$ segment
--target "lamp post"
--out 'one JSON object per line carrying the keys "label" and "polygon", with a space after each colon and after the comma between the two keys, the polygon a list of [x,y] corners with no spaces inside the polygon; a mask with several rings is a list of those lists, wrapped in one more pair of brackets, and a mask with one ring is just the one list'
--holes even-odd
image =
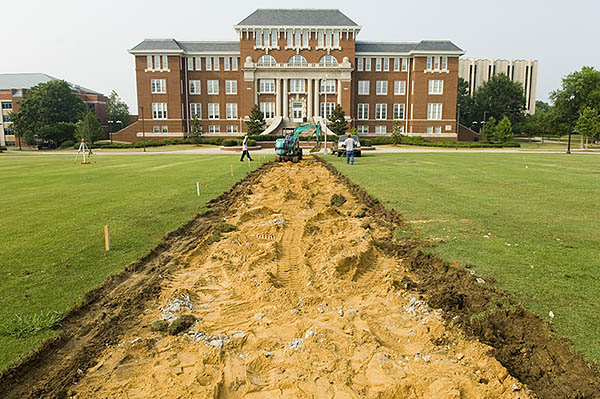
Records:
{"label": "lamp post", "polygon": [[481,126],[480,131],[482,135],[482,139],[484,143],[486,141],[485,137],[485,133],[484,131],[485,125],[487,122],[487,114],[490,112],[488,111],[484,111],[484,117],[482,123],[481,121]]}
{"label": "lamp post", "polygon": [[145,133],[144,120],[144,107],[142,106],[140,106],[141,111],[142,123],[143,142],[143,152],[146,152]]}
{"label": "lamp post", "polygon": [[571,154],[571,136],[573,128],[573,119],[572,119],[574,111],[574,103],[573,101],[575,97],[574,93],[571,93],[570,97],[569,95],[569,101],[571,108],[571,116],[569,126],[568,146],[566,154]]}
{"label": "lamp post", "polygon": [[[324,100],[325,100],[324,105],[324,124],[326,128],[327,126],[327,111],[328,105],[327,101],[328,81],[329,76],[327,73],[325,76],[325,83],[324,88],[325,93]],[[327,153],[327,129],[324,129],[324,141],[325,145],[324,152]]]}

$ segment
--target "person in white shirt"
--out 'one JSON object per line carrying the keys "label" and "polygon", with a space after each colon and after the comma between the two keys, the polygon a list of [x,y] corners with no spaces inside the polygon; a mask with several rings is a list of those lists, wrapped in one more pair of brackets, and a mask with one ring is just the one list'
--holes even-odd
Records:
{"label": "person in white shirt", "polygon": [[354,139],[352,138],[350,133],[348,133],[347,136],[346,140],[344,142],[346,153],[346,160],[347,164],[354,164]]}
{"label": "person in white shirt", "polygon": [[250,161],[252,161],[252,159],[249,153],[248,148],[248,143],[247,145],[248,139],[248,135],[245,135],[243,140],[242,147],[242,151],[243,149],[242,155],[240,161],[243,161],[245,156],[247,156]]}

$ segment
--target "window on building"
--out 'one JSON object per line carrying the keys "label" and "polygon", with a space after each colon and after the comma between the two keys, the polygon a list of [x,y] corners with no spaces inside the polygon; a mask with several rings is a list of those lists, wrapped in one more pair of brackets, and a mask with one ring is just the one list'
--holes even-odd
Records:
{"label": "window on building", "polygon": [[394,95],[405,95],[406,89],[406,81],[394,81]]}
{"label": "window on building", "polygon": [[160,133],[160,125],[153,125],[153,133],[157,134]]}
{"label": "window on building", "polygon": [[213,134],[220,133],[220,126],[216,125],[209,125],[208,128],[208,132]]}
{"label": "window on building", "polygon": [[211,95],[215,95],[219,94],[219,81],[217,80],[208,80],[207,83],[207,94]]}
{"label": "window on building", "polygon": [[433,69],[436,70],[440,70],[440,57],[433,57]]}
{"label": "window on building", "polygon": [[266,119],[270,119],[274,118],[275,114],[275,103],[273,102],[261,102],[260,105],[260,109]]}
{"label": "window on building", "polygon": [[356,60],[357,67],[357,71],[363,72],[363,59],[362,57],[358,57]]}
{"label": "window on building", "polygon": [[8,115],[2,115],[2,119],[4,123],[6,123],[10,122],[10,116]]}
{"label": "window on building", "polygon": [[382,59],[381,57],[377,57],[376,59],[375,57],[375,71],[382,71]]}
{"label": "window on building", "polygon": [[429,103],[427,109],[427,120],[441,120],[442,118],[442,104],[440,103]]}
{"label": "window on building", "polygon": [[190,106],[190,115],[191,119],[196,119],[194,118],[200,119],[202,118],[201,105],[200,103],[191,103]]}
{"label": "window on building", "polygon": [[397,58],[397,57],[392,60],[394,60],[393,71],[397,72],[398,71],[400,70],[400,58]]}
{"label": "window on building", "polygon": [[261,32],[255,32],[256,43],[256,47],[262,47],[262,43],[263,35]]}
{"label": "window on building", "polygon": [[189,94],[192,94],[197,95],[201,94],[201,81],[199,80],[190,80],[189,83]]}
{"label": "window on building", "polygon": [[309,44],[309,32],[303,32],[302,35],[302,47],[304,48],[308,48]]}
{"label": "window on building", "polygon": [[408,59],[406,58],[402,58],[402,63],[401,70],[402,72],[406,72],[408,69]]}
{"label": "window on building", "polygon": [[369,118],[369,104],[358,104],[357,119],[360,120],[368,120]]}
{"label": "window on building", "polygon": [[435,126],[434,128],[434,132],[437,133],[441,133],[441,126]]}
{"label": "window on building", "polygon": [[324,33],[323,31],[319,31],[317,34],[318,43],[317,47],[322,48],[324,48]]}
{"label": "window on building", "polygon": [[427,126],[426,133],[430,134],[433,133],[433,126]]}
{"label": "window on building", "polygon": [[264,55],[260,57],[258,61],[258,66],[275,66],[276,64],[275,58],[270,55]]}
{"label": "window on building", "polygon": [[166,119],[167,119],[167,103],[152,103],[152,111],[153,119],[157,120]]}
{"label": "window on building", "polygon": [[326,102],[321,102],[320,105],[320,116],[323,117],[328,117],[332,114],[336,104],[335,102],[330,102],[324,103]]}
{"label": "window on building", "polygon": [[332,33],[329,31],[328,30],[325,34],[325,45],[327,48],[331,48],[332,46]]}
{"label": "window on building", "polygon": [[322,79],[320,83],[320,93],[323,94],[327,93],[328,94],[333,94],[336,92],[335,89],[335,80],[331,79]]}
{"label": "window on building", "polygon": [[330,55],[324,55],[320,60],[319,65],[324,66],[337,66],[338,64],[337,60],[334,56]]}
{"label": "window on building", "polygon": [[186,60],[187,66],[187,70],[189,71],[193,71],[194,69],[194,57],[187,57]]}
{"label": "window on building", "polygon": [[387,118],[387,104],[376,104],[376,108],[375,117],[376,120],[386,120]]}
{"label": "window on building", "polygon": [[146,69],[151,70],[153,69],[153,57],[150,55],[148,55],[147,58],[147,65]]}
{"label": "window on building", "polygon": [[220,57],[213,57],[213,70],[218,71],[220,68]]}
{"label": "window on building", "polygon": [[304,93],[305,89],[305,80],[303,79],[290,79],[290,93],[295,93],[293,94],[300,93]]}
{"label": "window on building", "polygon": [[387,81],[376,81],[376,95],[387,95]]}
{"label": "window on building", "polygon": [[166,79],[151,79],[151,92],[154,94],[162,94],[166,93]]}
{"label": "window on building", "polygon": [[194,57],[195,70],[197,71],[201,71],[201,65],[202,57]]}
{"label": "window on building", "polygon": [[154,58],[154,62],[153,69],[156,70],[160,70],[161,68],[161,57],[157,55],[155,55]]}
{"label": "window on building", "polygon": [[442,80],[429,80],[428,85],[428,94],[433,95],[439,95],[443,94],[443,85],[444,81]]}
{"label": "window on building", "polygon": [[366,80],[359,80],[358,83],[358,95],[369,95],[370,87],[370,81]]}
{"label": "window on building", "polygon": [[375,134],[386,134],[387,130],[385,125],[379,125],[375,126]]}
{"label": "window on building", "polygon": [[386,57],[384,58],[383,59],[383,71],[389,71],[389,60],[391,60],[387,57]]}
{"label": "window on building", "polygon": [[227,134],[238,133],[238,126],[236,125],[227,125],[226,128],[226,132],[229,133]]}
{"label": "window on building", "polygon": [[303,56],[299,55],[293,55],[295,56],[291,57],[288,63],[289,65],[296,66],[307,66],[307,62],[305,58]]}
{"label": "window on building", "polygon": [[225,83],[225,94],[228,95],[233,95],[237,94],[237,80],[226,80]]}
{"label": "window on building", "polygon": [[364,58],[364,71],[371,71],[371,58]]}
{"label": "window on building", "polygon": [[163,125],[162,128],[162,133],[164,134],[168,133],[168,127],[167,125]]}
{"label": "window on building", "polygon": [[393,119],[397,120],[401,120],[405,118],[405,104],[394,104],[393,115]]}
{"label": "window on building", "polygon": [[224,71],[230,71],[230,57],[225,57],[223,58],[224,64]]}
{"label": "window on building", "polygon": [[233,71],[237,71],[238,69],[238,57],[232,57],[231,59],[232,69]]}
{"label": "window on building", "polygon": [[340,38],[340,32],[334,32],[333,35],[333,47],[335,48],[339,48]]}
{"label": "window on building", "polygon": [[427,68],[425,68],[429,71],[446,71],[447,69],[447,56],[428,56],[427,59]]}
{"label": "window on building", "polygon": [[5,109],[10,110],[14,107],[12,107],[12,102],[2,102],[1,105],[1,109]]}
{"label": "window on building", "polygon": [[294,37],[293,32],[289,31],[286,32],[287,42],[287,46],[288,48],[292,48],[293,46],[293,39]]}
{"label": "window on building", "polygon": [[[13,129],[10,127],[5,127],[4,130],[5,136],[9,136],[14,135]],[[8,143],[7,141],[7,145],[9,145]]]}
{"label": "window on building", "polygon": [[259,84],[259,93],[266,94],[271,94],[275,93],[275,80],[273,79],[260,79]]}
{"label": "window on building", "polygon": [[358,125],[357,128],[357,133],[360,135],[367,134],[369,133],[369,129],[367,125]]}
{"label": "window on building", "polygon": [[168,56],[164,55],[162,57],[162,69],[164,70],[168,69]]}
{"label": "window on building", "polygon": [[447,56],[443,56],[442,58],[441,56],[441,69],[445,71],[446,69],[447,71]]}
{"label": "window on building", "polygon": [[226,119],[230,119],[229,120],[233,119],[237,119],[238,115],[237,110],[237,103],[227,103],[226,106]]}
{"label": "window on building", "polygon": [[212,57],[205,57],[205,67],[206,71],[212,71]]}
{"label": "window on building", "polygon": [[427,59],[426,70],[432,70],[433,61],[433,57],[431,56],[427,56]]}
{"label": "window on building", "polygon": [[218,103],[209,103],[208,106],[208,119],[210,119],[215,120],[220,118],[219,105]]}
{"label": "window on building", "polygon": [[294,39],[294,44],[296,48],[300,48],[301,46],[301,32],[295,32]]}

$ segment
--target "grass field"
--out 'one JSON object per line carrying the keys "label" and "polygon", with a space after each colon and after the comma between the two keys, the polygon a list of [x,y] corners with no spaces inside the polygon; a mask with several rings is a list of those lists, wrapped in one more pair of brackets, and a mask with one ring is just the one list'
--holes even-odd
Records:
{"label": "grass field", "polygon": [[[572,338],[576,350],[600,365],[600,208],[598,204],[600,189],[600,157],[595,155],[459,153],[407,153],[403,154],[366,154],[352,166],[347,166],[341,158],[325,156],[353,181],[361,185],[391,208],[398,210],[407,221],[406,228],[398,233],[437,241],[434,252],[449,261],[454,258],[460,265],[471,264],[480,276],[496,278],[499,286],[513,293],[524,306],[552,322],[560,336]],[[556,315],[552,321],[548,316],[551,310]]]}
{"label": "grass field", "polygon": [[[185,223],[204,207],[206,201],[218,195],[251,170],[259,166],[260,162],[240,163],[237,155],[155,155],[99,156],[96,164],[86,165],[73,164],[73,155],[20,155],[13,153],[0,155],[0,175],[2,179],[2,221],[0,225],[0,341],[0,370],[5,369],[53,333],[43,327],[55,322],[65,310],[82,299],[85,293],[105,280],[108,275],[122,270],[128,263],[141,257],[160,241],[162,236]],[[110,226],[112,251],[104,252],[103,227],[106,223]],[[201,196],[197,196],[196,181],[202,185]],[[230,176],[230,165],[234,166],[234,177]]]}

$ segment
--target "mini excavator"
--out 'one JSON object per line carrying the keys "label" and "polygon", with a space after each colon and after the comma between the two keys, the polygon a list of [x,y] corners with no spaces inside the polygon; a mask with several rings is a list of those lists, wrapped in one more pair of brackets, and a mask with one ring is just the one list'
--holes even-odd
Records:
{"label": "mini excavator", "polygon": [[300,146],[300,133],[308,130],[315,129],[316,139],[316,144],[310,151],[311,153],[319,151],[321,144],[321,127],[319,122],[315,124],[302,124],[294,130],[293,134],[289,134],[284,138],[280,138],[276,140],[275,146],[276,160],[280,162],[290,161],[296,163],[302,159],[302,149]]}

